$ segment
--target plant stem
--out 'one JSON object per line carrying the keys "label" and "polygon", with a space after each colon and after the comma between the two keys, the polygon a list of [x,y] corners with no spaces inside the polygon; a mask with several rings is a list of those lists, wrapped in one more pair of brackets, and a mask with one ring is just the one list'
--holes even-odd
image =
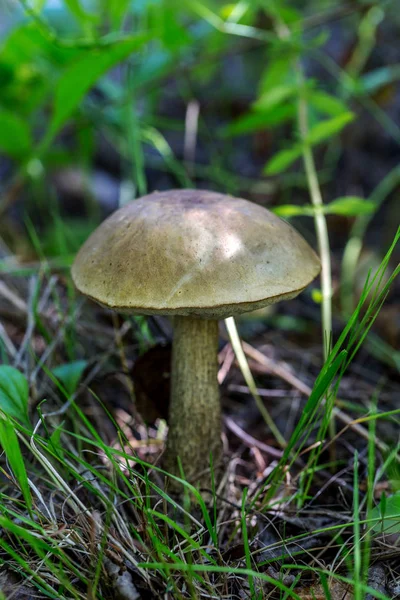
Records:
{"label": "plant stem", "polygon": [[245,354],[241,342],[233,316],[224,320],[236,358],[243,376],[260,412],[274,437],[282,448],[286,447],[286,441],[275,424],[263,402],[259,394]]}
{"label": "plant stem", "polygon": [[321,265],[322,315],[324,357],[326,361],[331,346],[332,330],[332,284],[330,251],[328,231],[325,217],[321,209],[323,205],[323,201],[314,160],[311,147],[307,140],[308,134],[308,116],[305,81],[301,65],[297,62],[296,69],[299,85],[298,118],[298,122],[299,130],[303,147],[302,154],[311,201],[316,210],[314,218]]}
{"label": "plant stem", "polygon": [[[321,264],[322,317],[323,341],[324,361],[328,357],[332,339],[332,283],[329,238],[326,220],[322,210],[323,201],[311,146],[308,140],[309,127],[308,122],[307,89],[302,67],[299,59],[294,63],[299,89],[297,113],[300,137],[302,144],[302,155],[311,202],[315,209],[314,219]],[[275,29],[279,38],[288,40],[291,36],[291,32],[289,28],[275,11]]]}

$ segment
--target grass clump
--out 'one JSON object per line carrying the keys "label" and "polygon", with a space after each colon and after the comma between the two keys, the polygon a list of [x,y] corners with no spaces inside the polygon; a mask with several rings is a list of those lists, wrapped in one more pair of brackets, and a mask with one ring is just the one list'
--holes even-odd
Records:
{"label": "grass clump", "polygon": [[[50,598],[105,598],[158,597],[168,594],[175,598],[236,597],[245,592],[250,598],[276,597],[303,598],[307,587],[316,594],[320,586],[327,593],[337,585],[357,597],[387,598],[367,583],[371,566],[382,554],[382,544],[396,556],[396,499],[395,480],[388,475],[398,471],[399,447],[383,450],[377,449],[379,422],[398,423],[399,410],[380,411],[375,403],[370,413],[354,419],[330,441],[327,437],[328,425],[334,414],[340,385],[368,333],[400,268],[396,269],[381,283],[399,234],[376,275],[366,283],[362,298],[324,364],[280,459],[265,469],[265,474],[251,473],[252,463],[243,451],[232,458],[220,488],[211,490],[211,499],[206,503],[201,493],[183,480],[179,480],[185,493],[180,503],[168,494],[168,476],[157,465],[162,437],[161,425],[146,429],[120,408],[112,414],[94,389],[101,357],[57,365],[59,353],[65,353],[64,332],[42,362],[34,351],[34,333],[27,343],[20,364],[26,366],[29,355],[40,364],[25,375],[11,367],[1,367],[16,378],[19,385],[2,388],[3,399],[20,392],[21,413],[13,413],[3,401],[0,440],[3,450],[1,502],[1,555],[5,590],[14,589],[17,598],[26,588]],[[323,503],[336,496],[323,491],[338,482],[346,508],[340,511]],[[352,453],[325,464],[330,449],[349,434],[346,444]],[[74,326],[75,350],[85,345],[87,332],[77,319]],[[24,423],[28,384],[36,390],[36,407],[30,405],[30,423]],[[367,441],[358,437],[356,426],[367,426]],[[110,325],[104,335],[118,339]],[[117,346],[104,355],[118,357]],[[387,486],[379,498],[379,486]]]}

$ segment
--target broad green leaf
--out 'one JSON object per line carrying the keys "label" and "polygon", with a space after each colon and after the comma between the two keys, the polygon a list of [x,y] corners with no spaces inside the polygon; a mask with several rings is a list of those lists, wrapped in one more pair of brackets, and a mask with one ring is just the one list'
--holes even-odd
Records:
{"label": "broad green leaf", "polygon": [[82,54],[83,51],[79,47],[58,45],[52,42],[32,20],[18,27],[12,29],[1,48],[1,59],[6,63],[14,66],[17,71],[21,66],[25,71],[29,68],[38,68],[41,72],[43,69],[50,78],[52,73],[49,70],[49,62],[55,65],[59,65],[68,63],[75,57]]}
{"label": "broad green leaf", "polygon": [[290,53],[286,53],[271,60],[268,65],[261,78],[260,85],[260,93],[267,92],[271,89],[283,84],[290,84],[293,80],[293,58]]}
{"label": "broad green leaf", "polygon": [[297,159],[301,156],[302,152],[302,148],[300,144],[297,144],[290,149],[286,149],[279,152],[272,157],[265,167],[263,172],[268,175],[275,175],[283,171],[293,163]]}
{"label": "broad green leaf", "polygon": [[339,132],[350,122],[354,119],[354,114],[350,112],[348,112],[328,120],[322,121],[313,126],[309,132],[306,142],[312,145],[318,144],[332,137]]}
{"label": "broad green leaf", "polygon": [[395,533],[400,533],[400,492],[397,492],[390,496],[382,496],[382,500],[379,505],[373,508],[368,516],[374,519],[379,518],[380,520],[373,525],[372,530],[376,534],[384,532],[388,534]]}
{"label": "broad green leaf", "polygon": [[[354,119],[354,113],[347,112],[336,117],[321,122],[315,125],[310,131],[304,144],[316,145],[338,133],[345,125]],[[302,144],[296,143],[292,148],[280,151],[272,157],[265,167],[263,172],[268,175],[275,175],[283,171],[291,165],[295,160],[301,156],[302,152]]]}
{"label": "broad green leaf", "polygon": [[297,91],[297,86],[293,85],[280,85],[270,89],[262,94],[260,98],[253,104],[253,109],[261,111],[268,111],[281,104],[294,95]]}
{"label": "broad green leaf", "polygon": [[338,198],[325,206],[324,211],[327,214],[333,214],[347,216],[355,216],[373,213],[376,208],[375,203],[358,197],[348,196]]}
{"label": "broad green leaf", "polygon": [[6,365],[0,365],[0,410],[7,415],[16,419],[26,426],[30,427],[28,415],[29,389],[28,383],[24,375],[19,371],[13,367]]}
{"label": "broad green leaf", "polygon": [[12,422],[6,417],[0,416],[0,444],[6,454],[7,460],[20,487],[28,510],[31,510],[32,506],[32,501],[25,464],[21,451],[18,438]]}
{"label": "broad green leaf", "polygon": [[53,369],[52,373],[63,385],[69,395],[72,395],[76,390],[83,373],[87,365],[87,361],[83,360],[78,360],[80,361],[76,361],[60,365]]}
{"label": "broad green leaf", "polygon": [[341,115],[348,112],[347,106],[339,99],[323,91],[316,90],[309,93],[308,100],[311,106],[312,106],[321,113],[329,115],[333,117]]}
{"label": "broad green leaf", "polygon": [[6,154],[17,158],[25,156],[30,150],[32,146],[32,142],[31,133],[28,124],[17,115],[10,111],[0,110],[0,151]]}
{"label": "broad green leaf", "polygon": [[134,51],[143,46],[150,37],[148,33],[139,33],[129,39],[111,46],[107,46],[86,52],[84,56],[75,60],[67,67],[56,85],[54,100],[54,110],[45,141],[45,145],[49,143],[75,111],[86,94],[107,71],[126,58]]}
{"label": "broad green leaf", "polygon": [[276,107],[271,111],[265,112],[249,113],[239,118],[223,128],[222,133],[224,137],[243,135],[277,126],[284,122],[294,118],[296,110],[294,106],[290,104]]}

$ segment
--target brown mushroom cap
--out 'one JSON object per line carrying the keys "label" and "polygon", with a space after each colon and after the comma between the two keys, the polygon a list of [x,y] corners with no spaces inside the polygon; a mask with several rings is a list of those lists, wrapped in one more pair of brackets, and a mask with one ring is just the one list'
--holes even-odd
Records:
{"label": "brown mushroom cap", "polygon": [[102,223],[81,248],[72,267],[72,274],[75,285],[84,294],[101,304],[116,310],[142,314],[193,315],[206,318],[223,318],[259,308],[297,295],[316,277],[320,269],[319,259],[304,239],[287,223],[266,209],[246,200],[208,191],[196,190],[171,190],[166,192],[157,192],[134,201],[118,210]]}

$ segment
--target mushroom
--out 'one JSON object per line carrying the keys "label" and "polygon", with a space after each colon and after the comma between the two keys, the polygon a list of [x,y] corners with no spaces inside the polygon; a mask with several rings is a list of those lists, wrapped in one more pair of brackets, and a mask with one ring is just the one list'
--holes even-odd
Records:
{"label": "mushroom", "polygon": [[118,210],[102,223],[81,248],[72,267],[72,277],[79,291],[104,306],[120,312],[147,315],[170,315],[173,319],[174,334],[172,357],[169,426],[165,465],[169,472],[179,475],[181,466],[186,478],[197,485],[210,485],[209,463],[211,453],[215,465],[221,458],[221,412],[217,373],[218,320],[297,296],[319,274],[320,266],[318,257],[303,238],[287,223],[263,207],[245,200],[209,191],[189,190],[157,192],[135,200]]}

